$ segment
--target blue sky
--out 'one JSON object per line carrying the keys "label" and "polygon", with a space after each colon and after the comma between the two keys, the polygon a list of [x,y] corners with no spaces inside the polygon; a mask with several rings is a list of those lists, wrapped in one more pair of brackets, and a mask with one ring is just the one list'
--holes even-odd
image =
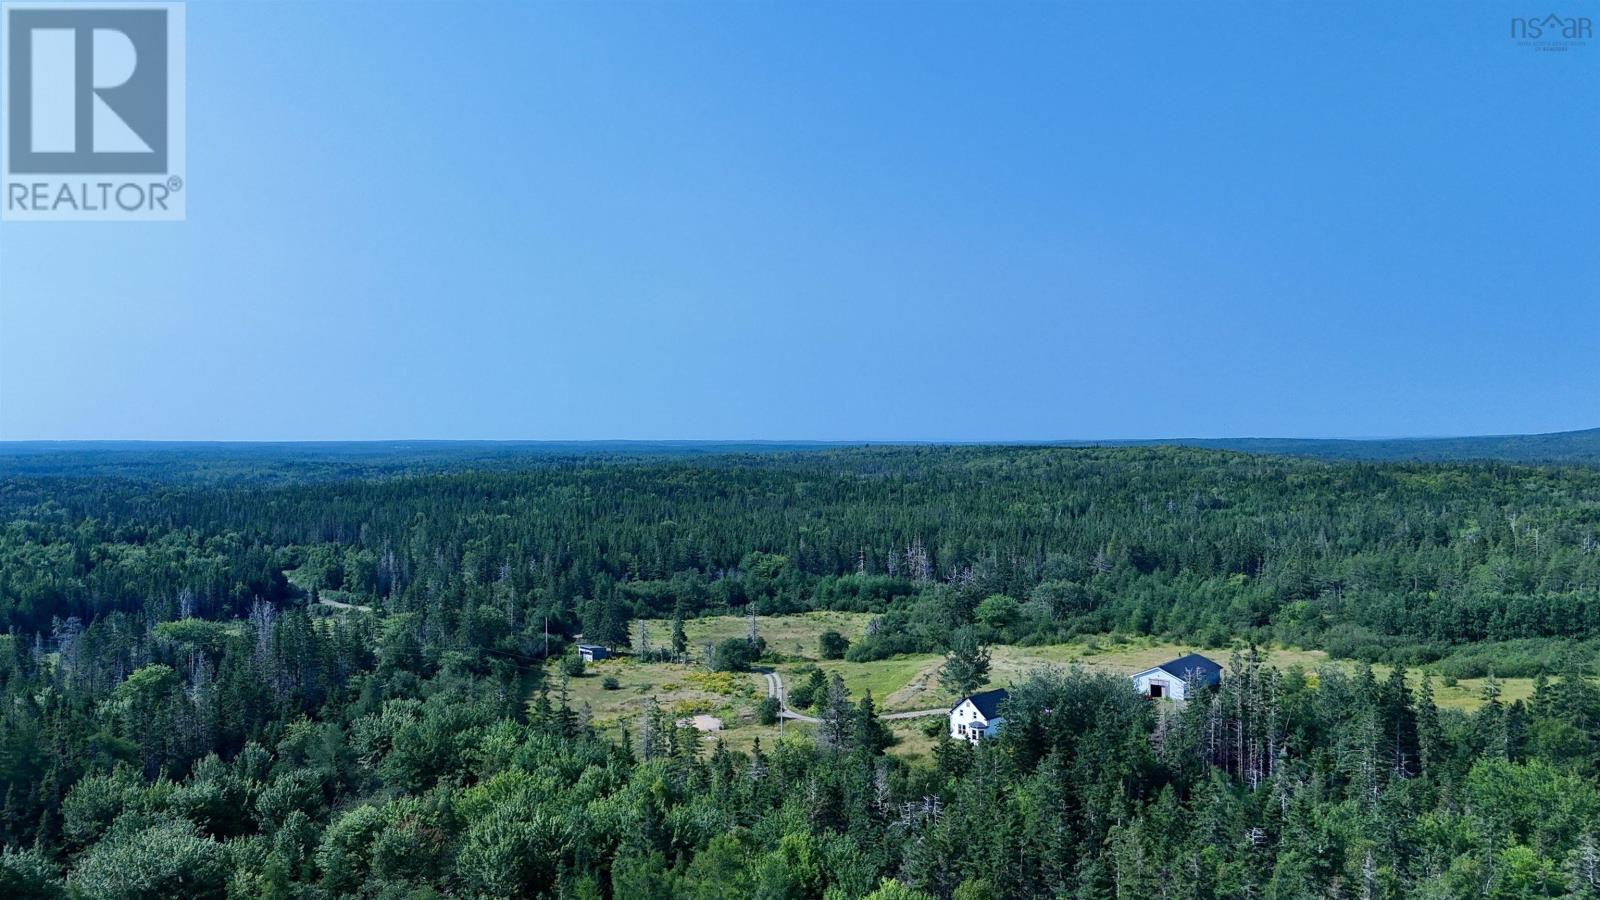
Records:
{"label": "blue sky", "polygon": [[[1600,425],[1600,45],[1537,54],[1508,38],[1516,4],[1458,4],[1241,4],[231,3],[189,3],[187,223],[0,224],[0,436],[8,439],[753,438],[992,440],[1185,436],[1384,436],[1549,431]],[[1594,2],[1562,6],[1600,19]]]}

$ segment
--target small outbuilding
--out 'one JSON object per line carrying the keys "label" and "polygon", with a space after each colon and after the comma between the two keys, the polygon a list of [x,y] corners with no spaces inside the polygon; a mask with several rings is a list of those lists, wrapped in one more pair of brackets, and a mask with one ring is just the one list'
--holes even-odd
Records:
{"label": "small outbuilding", "polygon": [[1222,667],[1217,663],[1203,655],[1191,653],[1132,676],[1135,685],[1140,694],[1152,699],[1169,699],[1180,701],[1188,699],[1189,695],[1204,688],[1220,684]]}
{"label": "small outbuilding", "polygon": [[603,646],[595,644],[578,644],[577,648],[580,658],[585,662],[593,662],[605,659],[609,656],[608,650]]}
{"label": "small outbuilding", "polygon": [[949,712],[950,736],[954,739],[960,739],[975,743],[982,739],[996,736],[1004,722],[1000,707],[1009,698],[1008,690],[996,689],[967,696],[953,706]]}

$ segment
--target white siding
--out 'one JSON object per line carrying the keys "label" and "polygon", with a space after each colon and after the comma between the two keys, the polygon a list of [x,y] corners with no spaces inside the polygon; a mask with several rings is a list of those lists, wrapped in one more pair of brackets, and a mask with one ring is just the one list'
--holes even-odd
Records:
{"label": "white siding", "polygon": [[954,739],[969,739],[968,727],[981,718],[978,714],[975,705],[966,700],[951,710],[949,717],[950,723],[950,736]]}
{"label": "white siding", "polygon": [[960,704],[952,709],[949,716],[951,738],[975,742],[981,738],[995,737],[1004,721],[1003,717],[997,717],[991,720],[984,718],[975,705],[969,700],[965,700]]}
{"label": "white siding", "polygon": [[1178,701],[1185,700],[1186,686],[1184,681],[1158,668],[1140,673],[1134,677],[1136,687],[1140,694],[1151,697],[1154,688],[1159,687],[1161,697]]}

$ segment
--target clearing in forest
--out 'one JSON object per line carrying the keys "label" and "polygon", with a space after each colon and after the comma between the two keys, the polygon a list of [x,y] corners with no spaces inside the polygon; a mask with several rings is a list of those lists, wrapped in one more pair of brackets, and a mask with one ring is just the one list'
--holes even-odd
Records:
{"label": "clearing in forest", "polygon": [[[939,686],[937,674],[944,658],[938,654],[912,654],[865,662],[820,659],[819,638],[824,631],[836,630],[854,643],[865,635],[873,614],[823,611],[757,618],[756,623],[770,650],[790,660],[775,666],[790,687],[813,665],[831,675],[837,671],[855,698],[870,690],[881,711],[890,712],[932,708],[955,701]],[[1202,652],[1226,666],[1233,651],[1171,642],[1152,637],[1103,635],[1066,643],[1037,646],[997,645],[991,648],[991,683],[1001,686],[1021,680],[1031,670],[1045,666],[1081,666],[1128,676],[1191,651]],[[704,644],[748,634],[749,620],[739,616],[714,616],[684,622],[691,654],[698,656]],[[1268,664],[1287,670],[1298,665],[1314,678],[1316,670],[1331,665],[1352,673],[1358,668],[1354,661],[1332,659],[1322,650],[1276,647],[1262,650]],[[1436,702],[1442,707],[1470,711],[1481,705],[1485,679],[1463,679],[1452,685],[1435,675],[1433,682]],[[1503,703],[1531,697],[1533,680],[1529,678],[1499,678]],[[668,620],[648,620],[652,645],[661,645],[670,639],[671,626]],[[1421,684],[1421,670],[1412,669],[1408,679],[1414,690]],[[1388,666],[1374,665],[1375,676],[1380,680],[1388,676]]]}

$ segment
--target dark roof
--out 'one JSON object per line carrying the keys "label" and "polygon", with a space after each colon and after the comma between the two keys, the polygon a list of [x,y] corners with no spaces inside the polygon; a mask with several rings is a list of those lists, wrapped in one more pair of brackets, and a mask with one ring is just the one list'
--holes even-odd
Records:
{"label": "dark roof", "polygon": [[1192,653],[1156,667],[1180,679],[1193,678],[1204,686],[1220,683],[1221,666],[1203,655]]}
{"label": "dark roof", "polygon": [[1008,698],[1010,693],[1005,689],[996,689],[971,695],[957,702],[956,707],[969,700],[973,703],[979,712],[986,720],[995,718],[999,712],[999,708]]}
{"label": "dark roof", "polygon": [[592,651],[597,650],[604,651],[605,647],[603,645],[595,644],[581,643],[576,646],[581,650],[588,650]]}

